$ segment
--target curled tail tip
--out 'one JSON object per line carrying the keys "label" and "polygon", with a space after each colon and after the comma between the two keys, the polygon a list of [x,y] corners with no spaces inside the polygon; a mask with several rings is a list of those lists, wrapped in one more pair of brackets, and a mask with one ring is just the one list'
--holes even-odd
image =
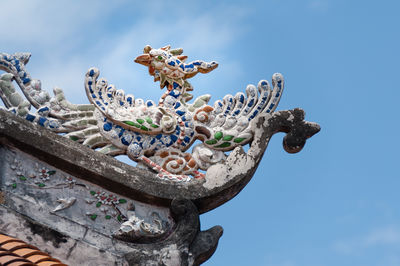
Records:
{"label": "curled tail tip", "polygon": [[261,93],[262,90],[268,90],[270,87],[269,82],[266,80],[260,80],[257,86],[257,87]]}
{"label": "curled tail tip", "polygon": [[89,68],[86,74],[87,77],[96,77],[94,78],[98,77],[98,76],[100,72],[97,68],[93,67],[92,67],[90,68]]}
{"label": "curled tail tip", "polygon": [[280,73],[274,73],[272,77],[272,80],[277,82],[281,81],[282,83],[284,80],[283,75]]}
{"label": "curled tail tip", "polygon": [[24,63],[22,64],[26,64],[28,63],[31,56],[31,53],[27,52],[17,52],[19,53],[15,53],[14,56],[18,59]]}
{"label": "curled tail tip", "polygon": [[247,85],[246,90],[245,90],[248,97],[255,97],[257,95],[257,91],[256,87],[252,84],[248,84],[250,85]]}

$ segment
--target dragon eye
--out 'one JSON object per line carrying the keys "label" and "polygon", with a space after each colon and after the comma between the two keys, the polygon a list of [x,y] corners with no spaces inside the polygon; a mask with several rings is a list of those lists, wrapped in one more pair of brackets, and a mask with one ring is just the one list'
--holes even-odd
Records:
{"label": "dragon eye", "polygon": [[157,58],[158,60],[162,60],[163,58],[163,57],[159,55]]}

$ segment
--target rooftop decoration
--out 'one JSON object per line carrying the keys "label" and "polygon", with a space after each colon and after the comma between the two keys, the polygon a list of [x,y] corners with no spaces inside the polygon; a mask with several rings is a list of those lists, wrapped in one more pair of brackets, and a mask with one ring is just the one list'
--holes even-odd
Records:
{"label": "rooftop decoration", "polygon": [[[250,143],[254,140],[260,119],[271,120],[284,90],[284,80],[282,75],[277,73],[272,76],[272,87],[267,80],[260,80],[257,86],[248,85],[244,92],[238,92],[235,96],[227,94],[222,100],[217,100],[212,106],[208,105],[211,95],[203,95],[198,97],[191,103],[193,87],[187,80],[199,73],[205,74],[217,68],[218,63],[198,60],[186,63],[187,56],[183,55],[183,48],[173,49],[169,46],[156,49],[146,45],[142,54],[136,58],[135,62],[146,66],[150,74],[164,91],[157,104],[150,100],[136,99],[133,95],[117,89],[104,78],[99,78],[99,70],[93,67],[87,71],[85,81],[86,93],[91,104],[81,105],[72,104],[66,100],[62,89],[54,88],[54,98],[41,88],[41,81],[31,78],[25,67],[30,57],[29,53],[19,53],[14,55],[0,54],[0,68],[8,72],[0,76],[0,95],[5,105],[9,110],[26,119],[59,133],[66,133],[65,136],[108,155],[117,155],[126,154],[131,159],[156,171],[160,178],[176,181],[189,181],[193,178],[203,179],[212,166],[227,161],[227,152]],[[306,123],[312,130],[308,136],[303,136],[299,143],[294,143],[293,147],[286,146],[287,152],[298,152],[302,147],[306,139],[319,130],[318,124]],[[16,92],[12,84],[13,79],[19,85],[26,99]],[[186,152],[198,139],[201,143],[195,144],[191,152]],[[29,111],[31,105],[37,109],[36,114]]]}
{"label": "rooftop decoration", "polygon": [[[62,89],[55,87],[53,98],[41,86],[40,80],[32,78],[25,68],[30,58],[30,53],[0,54],[0,70],[6,71],[0,77],[0,96],[5,106],[0,108],[0,178],[0,224],[8,224],[0,229],[0,233],[19,238],[41,248],[45,247],[49,254],[70,265],[142,265],[199,265],[213,255],[223,230],[219,225],[201,232],[199,215],[222,205],[240,192],[253,176],[272,136],[278,132],[284,132],[283,147],[289,153],[299,152],[309,138],[321,130],[318,124],[304,120],[305,116],[303,109],[276,111],[284,86],[283,75],[275,73],[270,81],[260,80],[257,85],[249,85],[242,91],[225,97],[209,105],[211,95],[202,95],[192,101],[194,87],[187,81],[200,73],[205,74],[217,68],[218,63],[198,60],[187,63],[182,48],[174,49],[168,46],[157,49],[148,46],[134,61],[145,66],[163,92],[158,102],[139,99],[116,88],[105,79],[99,77],[101,71],[90,67],[85,76],[85,90],[90,104],[73,104],[66,100]],[[111,157],[124,154],[137,163],[139,167],[132,167]],[[14,87],[15,82],[22,91],[22,96]]]}

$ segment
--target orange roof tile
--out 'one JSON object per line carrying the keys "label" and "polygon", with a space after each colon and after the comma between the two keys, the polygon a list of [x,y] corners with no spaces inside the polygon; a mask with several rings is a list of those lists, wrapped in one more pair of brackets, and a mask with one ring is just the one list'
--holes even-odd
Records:
{"label": "orange roof tile", "polygon": [[4,255],[6,256],[1,256],[0,259],[0,265],[7,265],[7,264],[12,262],[21,261],[25,262],[26,261],[25,259],[18,256],[12,255]]}
{"label": "orange roof tile", "polygon": [[31,263],[24,262],[19,261],[17,262],[13,262],[6,265],[8,266],[36,266],[35,264]]}
{"label": "orange roof tile", "polygon": [[14,242],[9,242],[5,244],[2,245],[2,248],[6,250],[13,251],[17,249],[30,247],[30,246],[23,242],[18,242],[12,241]]}
{"label": "orange roof tile", "polygon": [[18,255],[26,258],[27,257],[34,255],[47,255],[47,254],[43,252],[36,249],[30,248],[22,248],[14,251],[12,252]]}
{"label": "orange roof tile", "polygon": [[0,256],[11,255],[13,255],[13,253],[7,250],[0,250]]}
{"label": "orange roof tile", "polygon": [[10,242],[24,242],[21,240],[17,239],[4,235],[0,234],[0,245]]}
{"label": "orange roof tile", "polygon": [[43,255],[32,255],[32,256],[25,258],[34,263],[44,262],[42,261],[47,261],[52,258],[51,257]]}
{"label": "orange roof tile", "polygon": [[44,266],[69,266],[62,263],[58,260],[52,257],[48,254],[41,251],[37,248],[24,242],[24,241],[2,234],[0,234],[0,266],[38,266],[36,265]]}
{"label": "orange roof tile", "polygon": [[63,263],[53,262],[41,262],[35,265],[42,266],[67,266],[69,265],[61,264]]}

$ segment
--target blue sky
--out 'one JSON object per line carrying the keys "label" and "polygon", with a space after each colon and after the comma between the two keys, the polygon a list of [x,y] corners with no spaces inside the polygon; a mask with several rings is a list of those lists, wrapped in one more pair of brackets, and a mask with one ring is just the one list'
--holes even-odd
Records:
{"label": "blue sky", "polygon": [[251,1],[135,1],[33,1],[3,0],[1,4],[0,51],[10,53],[27,50],[33,54],[28,65],[32,77],[41,79],[44,88],[50,92],[55,85],[63,88],[68,99],[75,103],[87,103],[83,86],[84,74],[89,67],[96,66],[107,79],[118,87],[145,99],[157,100],[161,92],[144,67],[133,62],[146,44],[158,47],[170,44],[175,47],[182,47],[190,59],[217,60],[221,65],[208,75],[197,75],[192,81],[196,96],[211,92],[215,100],[244,89],[248,83],[256,84],[261,78],[270,80],[273,73],[281,72],[286,80],[286,89],[277,110],[301,107],[307,112],[306,120],[318,122],[322,128],[321,132],[308,141],[303,151],[294,155],[285,153],[281,145],[283,134],[273,137],[255,176],[239,195],[226,204],[202,216],[201,220],[203,230],[218,224],[225,230],[216,253],[205,265],[322,266],[396,266],[400,265],[400,206],[398,155],[398,133],[400,129],[398,116],[400,47],[399,16],[400,5],[398,1],[285,0]]}

